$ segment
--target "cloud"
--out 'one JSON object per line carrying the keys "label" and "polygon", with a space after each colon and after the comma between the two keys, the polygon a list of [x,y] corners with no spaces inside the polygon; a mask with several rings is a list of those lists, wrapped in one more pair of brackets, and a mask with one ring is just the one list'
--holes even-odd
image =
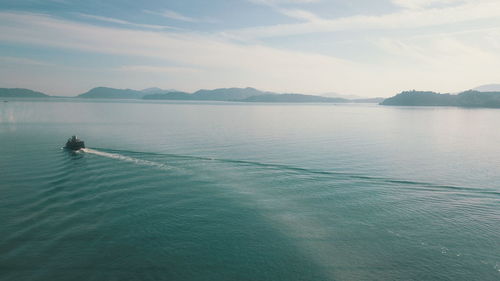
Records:
{"label": "cloud", "polygon": [[[103,67],[100,61],[94,69],[77,70],[59,69],[55,66],[47,67],[46,71],[33,70],[19,60],[18,75],[5,67],[0,67],[0,83],[12,85],[11,81],[29,80],[46,85],[60,85],[60,80],[78,82],[85,79],[85,85],[110,84],[122,87],[139,88],[155,85],[186,90],[234,86],[252,86],[267,90],[282,92],[301,92],[308,93],[335,92],[355,94],[363,96],[389,96],[401,90],[417,88],[444,91],[457,91],[479,85],[496,81],[497,67],[500,63],[500,28],[476,31],[465,35],[466,39],[460,39],[460,34],[452,36],[448,34],[425,38],[382,38],[366,48],[379,48],[386,56],[381,64],[358,63],[332,56],[274,48],[259,44],[240,44],[222,39],[217,36],[192,33],[107,27],[55,18],[47,15],[9,12],[0,12],[0,42],[32,46],[39,46],[84,52],[87,59],[87,68],[92,65],[93,53],[107,54],[122,59],[123,66],[111,69]],[[132,65],[128,61],[141,61],[145,61]],[[349,21],[346,26],[351,28],[353,23]],[[34,79],[22,79],[18,77],[29,77]],[[5,60],[0,60],[0,64],[5,65]]]}
{"label": "cloud", "polygon": [[[425,41],[406,40],[385,38],[380,39],[377,44],[381,48],[401,59],[411,59],[421,65],[425,65],[431,69],[436,69],[459,64],[465,67],[479,64],[483,64],[485,67],[493,63],[500,63],[500,57],[492,53],[478,47],[472,46],[454,38],[446,37],[440,38],[438,37],[433,40]],[[462,57],[457,62],[456,57]]]}
{"label": "cloud", "polygon": [[43,66],[54,65],[50,63],[43,61],[30,59],[26,58],[16,57],[4,56],[0,56],[0,63],[9,64],[17,64],[28,65]]}
{"label": "cloud", "polygon": [[[229,30],[224,32],[228,37],[243,39],[249,39],[273,37],[318,33],[359,30],[365,31],[376,30],[398,30],[446,25],[488,19],[500,18],[500,2],[496,1],[491,1],[479,0],[476,2],[471,1],[458,6],[417,10],[410,10],[406,9],[398,12],[377,16],[373,16],[359,15],[334,19],[323,19],[311,17],[309,22],[245,28],[236,30]],[[301,18],[307,18],[306,15]]]}
{"label": "cloud", "polygon": [[118,71],[130,72],[149,73],[192,73],[199,72],[199,69],[187,67],[164,66],[137,65],[126,65],[116,68],[112,69]]}
{"label": "cloud", "polygon": [[251,2],[256,4],[267,5],[271,6],[271,5],[290,4],[305,4],[321,2],[323,0],[248,0]]}
{"label": "cloud", "polygon": [[[427,38],[427,40],[401,39],[382,38],[376,44],[386,52],[391,54],[391,59],[385,65],[392,68],[391,64],[399,64],[398,68],[400,68],[404,75],[394,75],[400,79],[407,80],[406,84],[409,85],[413,84],[418,86],[407,88],[418,88],[426,90],[432,90],[444,92],[456,92],[471,88],[478,85],[490,83],[489,81],[498,81],[494,74],[500,62],[500,56],[498,55],[500,50],[500,39],[500,29],[495,30],[496,38],[495,42],[497,46],[490,50],[482,48],[483,41],[476,45],[448,36]],[[413,71],[414,76],[410,75]]]}
{"label": "cloud", "polygon": [[321,19],[318,16],[312,12],[301,9],[293,8],[284,8],[284,6],[291,4],[303,4],[316,3],[322,0],[248,0],[251,2],[256,4],[268,6],[280,13],[286,16],[297,19],[305,21],[317,21]]}
{"label": "cloud", "polygon": [[275,10],[289,17],[293,18],[310,22],[318,21],[322,20],[322,19],[313,13],[305,10],[297,9],[286,9],[280,8]]}
{"label": "cloud", "polygon": [[142,24],[134,23],[127,21],[119,19],[107,17],[85,14],[77,13],[78,16],[82,17],[96,20],[100,21],[113,23],[123,25],[136,27],[152,29],[177,29],[175,28],[170,26],[158,25]]}
{"label": "cloud", "polygon": [[186,16],[174,11],[170,10],[164,10],[161,12],[152,11],[148,10],[144,10],[144,12],[161,16],[166,18],[175,20],[179,21],[190,22],[196,22],[200,21],[196,19],[191,17]]}
{"label": "cloud", "polygon": [[468,0],[392,0],[391,2],[397,6],[409,9],[421,9],[430,7],[435,6],[443,6],[457,4],[462,4]]}
{"label": "cloud", "polygon": [[[124,56],[151,58],[163,63],[163,67],[151,67],[139,66],[122,68],[122,70],[147,72],[149,70],[156,72],[183,72],[176,80],[195,88],[204,88],[230,86],[255,86],[278,91],[313,91],[310,86],[319,91],[332,91],[332,85],[336,84],[332,79],[344,82],[350,80],[348,73],[359,73],[354,63],[328,56],[283,50],[257,45],[244,45],[227,42],[216,37],[187,33],[162,32],[105,27],[69,21],[39,14],[0,12],[0,41],[35,46],[40,46]],[[183,69],[171,68],[172,63]],[[178,89],[183,86],[172,85]]]}

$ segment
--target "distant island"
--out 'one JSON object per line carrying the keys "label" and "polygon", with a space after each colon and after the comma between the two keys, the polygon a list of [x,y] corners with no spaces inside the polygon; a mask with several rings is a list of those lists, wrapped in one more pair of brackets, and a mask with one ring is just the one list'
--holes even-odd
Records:
{"label": "distant island", "polygon": [[[199,90],[193,93],[189,93],[175,90],[165,90],[158,88],[150,88],[142,90],[120,89],[105,87],[96,87],[75,97],[77,98],[94,99],[132,99],[155,100],[175,100],[198,101],[218,101],[241,102],[294,103],[380,103],[384,98],[360,99],[349,99],[337,97],[327,97],[323,96],[288,93],[284,94],[258,90],[250,87],[244,88],[221,88],[210,90]],[[4,88],[0,90],[0,97],[15,97],[19,98],[26,97],[51,97],[48,95],[26,89],[8,89]],[[30,94],[28,93],[38,93],[39,95]]]}
{"label": "distant island", "polygon": [[481,92],[500,92],[500,84],[485,84],[487,85],[482,85],[472,89],[473,90]]}
{"label": "distant island", "polygon": [[[142,90],[120,89],[105,87],[97,87],[72,98],[93,99],[115,99],[148,100],[215,101],[260,103],[378,103],[385,106],[447,106],[470,107],[500,108],[500,84],[490,84],[456,94],[443,94],[430,91],[404,91],[390,98],[349,99],[342,97],[312,95],[293,93],[277,93],[259,90],[251,87],[243,88],[221,88],[209,90],[199,90],[193,93],[189,93],[170,89],[150,88]],[[56,97],[32,90],[19,88],[0,88],[0,97],[11,98],[39,98]]]}
{"label": "distant island", "polygon": [[335,98],[319,96],[299,94],[265,94],[263,95],[258,95],[249,97],[241,100],[247,102],[284,102],[305,103],[309,102],[320,103],[346,103],[351,101],[343,98]]}
{"label": "distant island", "polygon": [[173,91],[175,92],[159,93],[148,94],[144,96],[143,95],[143,99],[150,100],[190,100],[191,98],[191,94],[185,92]]}
{"label": "distant island", "polygon": [[117,89],[105,87],[97,87],[92,89],[85,93],[79,95],[76,97],[83,98],[95,98],[116,99],[140,99],[147,93],[145,92],[128,89]]}
{"label": "distant island", "polygon": [[446,106],[479,107],[500,108],[500,85],[496,84],[485,85],[457,94],[442,94],[430,91],[406,91],[387,99],[382,98],[354,99],[349,99],[342,97],[312,95],[292,93],[277,93],[266,91],[261,91],[251,87],[243,88],[221,88],[210,90],[199,90],[193,93],[189,93],[175,90],[164,90],[157,88],[151,88],[140,91],[127,89],[118,89],[102,87],[98,87],[78,96],[80,98],[133,99],[156,100],[175,100],[210,101],[253,102],[278,103],[380,103],[381,105],[404,106]]}
{"label": "distant island", "polygon": [[428,91],[406,91],[396,95],[396,96],[386,99],[380,103],[381,105],[394,106],[448,106],[471,107],[500,108],[500,91],[494,92],[482,92],[475,90],[470,90],[456,94],[444,94]]}
{"label": "distant island", "polygon": [[243,88],[221,88],[210,90],[199,90],[193,93],[189,93],[172,90],[163,90],[156,88],[149,89],[146,91],[138,91],[127,89],[125,90],[99,87],[93,89],[86,93],[79,95],[80,98],[120,98],[133,99],[156,100],[179,100],[202,101],[220,101],[243,102],[289,102],[296,103],[319,102],[342,103],[351,102],[350,100],[342,98],[332,98],[312,95],[294,94],[282,94],[265,91],[261,91],[251,87]]}
{"label": "distant island", "polygon": [[331,98],[319,96],[298,94],[282,94],[260,91],[253,88],[220,88],[222,89],[206,90],[200,90],[192,94],[190,94],[183,92],[174,92],[155,94],[149,94],[144,96],[143,99],[170,100],[198,100],[246,102],[285,102],[296,103],[319,102],[341,103],[350,102],[350,100],[339,98]]}
{"label": "distant island", "polygon": [[17,88],[0,88],[0,97],[4,97],[17,98],[21,97],[28,98],[39,98],[50,97],[50,96],[43,93],[27,89]]}

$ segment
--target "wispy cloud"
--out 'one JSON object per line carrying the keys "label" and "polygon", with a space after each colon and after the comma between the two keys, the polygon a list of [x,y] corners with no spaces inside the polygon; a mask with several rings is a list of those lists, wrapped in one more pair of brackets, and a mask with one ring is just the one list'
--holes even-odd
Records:
{"label": "wispy cloud", "polygon": [[299,9],[292,9],[276,8],[277,11],[289,17],[293,18],[310,22],[314,22],[322,20],[320,17],[313,13],[305,10]]}
{"label": "wispy cloud", "polygon": [[469,1],[457,6],[419,10],[405,9],[398,12],[377,16],[371,16],[359,15],[333,19],[322,19],[311,17],[309,22],[289,24],[281,24],[268,26],[244,28],[244,29],[226,31],[225,33],[233,38],[248,39],[285,36],[315,33],[319,33],[354,30],[362,30],[366,31],[375,30],[397,30],[426,27],[445,25],[488,19],[500,18],[500,2],[496,1],[478,0],[478,2]]}
{"label": "wispy cloud", "polygon": [[135,23],[119,19],[107,17],[85,14],[77,13],[78,16],[85,18],[97,20],[99,21],[112,23],[129,26],[144,28],[151,29],[177,29],[171,26],[157,25],[143,24]]}
{"label": "wispy cloud", "polygon": [[[60,19],[38,14],[24,14],[5,12],[0,12],[0,41],[77,50],[82,51],[150,58],[188,68],[178,80],[195,88],[208,87],[218,87],[231,85],[242,86],[255,86],[278,91],[311,91],[310,84],[315,84],[315,89],[321,92],[337,90],[342,91],[339,83],[335,83],[340,87],[332,89],[332,75],[342,81],[348,81],[349,74],[360,73],[359,67],[353,63],[333,57],[277,49],[259,45],[241,45],[221,40],[216,37],[185,33],[178,33],[146,31],[97,26]],[[179,71],[166,64],[167,68],[135,67],[123,68],[130,70]],[[191,69],[199,70],[196,74]]]}
{"label": "wispy cloud", "polygon": [[112,70],[119,71],[129,72],[152,73],[193,73],[198,72],[201,70],[195,68],[187,67],[165,66],[160,66],[140,65],[126,65],[116,68]]}
{"label": "wispy cloud", "polygon": [[[101,66],[88,72],[89,84],[114,79],[114,83],[123,87],[143,87],[145,82],[169,80],[168,87],[190,90],[230,86],[253,86],[272,91],[315,92],[327,92],[331,91],[369,96],[377,95],[387,96],[404,89],[421,88],[442,91],[460,90],[497,80],[497,68],[500,63],[500,28],[477,31],[464,37],[475,36],[481,40],[465,40],[447,35],[425,38],[425,40],[385,38],[375,42],[376,46],[388,56],[382,64],[358,63],[332,56],[274,48],[259,44],[240,44],[222,39],[218,36],[183,32],[171,32],[167,30],[145,30],[130,28],[118,28],[72,21],[39,14],[0,12],[0,42],[48,47],[85,52],[92,58],[91,53],[113,54],[131,61],[145,61],[136,65],[124,63],[122,67],[107,70]],[[336,22],[337,28],[350,29],[354,28],[367,29],[366,23],[378,25],[378,28],[397,28],[390,25],[416,26],[415,11],[396,16],[377,18],[355,17]],[[50,78],[51,72],[33,72],[32,76],[44,83],[57,82],[67,71],[57,70],[57,77]],[[460,15],[466,11],[462,8],[449,16],[443,15],[443,23],[466,19]],[[0,83],[16,78],[4,67],[0,67]],[[473,11],[489,12],[483,16],[491,17],[500,14],[490,5]],[[434,12],[429,15],[419,20],[434,19]],[[305,24],[308,28],[312,24],[322,25],[322,21]],[[405,15],[409,16],[407,25],[402,24]],[[29,69],[22,67],[23,74]],[[444,11],[440,8],[435,13]],[[307,29],[300,32],[311,32]]]}
{"label": "wispy cloud", "polygon": [[[399,39],[383,38],[377,41],[378,46],[400,59],[412,60],[426,66],[431,69],[436,69],[459,63],[464,67],[480,64],[488,65],[494,62],[499,63],[500,57],[494,53],[488,52],[478,47],[469,45],[456,39],[449,37],[437,37],[432,40],[424,41],[413,40],[413,38],[407,39]],[[455,61],[457,57],[462,57],[459,61]]]}
{"label": "wispy cloud", "polygon": [[160,12],[147,10],[144,10],[144,12],[161,16],[166,18],[175,20],[179,21],[190,22],[197,22],[200,20],[190,17],[186,16],[174,11],[170,10],[164,10]]}
{"label": "wispy cloud", "polygon": [[277,12],[289,17],[304,21],[317,21],[321,19],[315,14],[309,11],[303,9],[286,7],[292,4],[306,4],[319,2],[322,0],[248,0],[251,2],[260,5],[264,5],[272,8]]}
{"label": "wispy cloud", "polygon": [[[397,6],[409,9],[422,9],[437,6],[455,5],[462,4],[466,2],[473,2],[469,0],[392,0],[391,2]],[[478,0],[475,2],[480,1],[482,0]]]}
{"label": "wispy cloud", "polygon": [[250,2],[258,4],[266,5],[270,5],[289,4],[304,4],[321,2],[323,0],[249,0]]}
{"label": "wispy cloud", "polygon": [[11,64],[23,64],[27,65],[44,66],[48,66],[53,64],[45,61],[36,60],[27,58],[18,57],[4,56],[0,56],[0,63]]}

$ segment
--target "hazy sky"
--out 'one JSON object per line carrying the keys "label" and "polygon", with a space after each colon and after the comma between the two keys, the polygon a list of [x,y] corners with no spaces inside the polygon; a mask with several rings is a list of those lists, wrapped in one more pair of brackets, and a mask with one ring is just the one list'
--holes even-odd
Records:
{"label": "hazy sky", "polygon": [[159,0],[85,0],[0,0],[0,87],[23,87],[59,95],[76,95],[96,86],[140,89],[153,86],[189,91],[205,88],[253,86],[259,89],[281,92],[317,93],[334,92],[364,96],[391,96],[400,91],[412,89],[454,92],[472,88],[482,84],[500,82],[500,0],[181,0],[177,1]]}

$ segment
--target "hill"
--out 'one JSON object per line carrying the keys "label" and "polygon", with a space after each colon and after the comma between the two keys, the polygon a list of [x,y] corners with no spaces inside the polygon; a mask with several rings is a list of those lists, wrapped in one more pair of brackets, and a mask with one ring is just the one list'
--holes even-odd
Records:
{"label": "hill", "polygon": [[298,94],[266,94],[262,95],[252,96],[240,101],[247,102],[280,102],[301,103],[342,103],[349,102],[349,100],[341,98],[333,98],[318,96]]}
{"label": "hill", "polygon": [[174,89],[163,89],[156,87],[150,87],[152,88],[147,88],[140,91],[146,94],[155,94],[162,93],[177,92],[181,92]]}
{"label": "hill", "polygon": [[43,93],[27,89],[19,88],[0,88],[0,97],[4,97],[23,98],[38,98],[49,97],[49,96]]}
{"label": "hill", "polygon": [[381,104],[384,105],[394,105],[417,106],[448,106],[452,104],[453,100],[453,96],[449,94],[441,94],[429,91],[406,91],[401,93],[400,93],[393,97],[384,100]]}
{"label": "hill", "polygon": [[470,90],[461,93],[457,95],[446,94],[442,94],[426,91],[409,91],[403,92],[385,100],[380,105],[405,106],[449,106],[472,107],[500,108],[500,92],[482,92]]}
{"label": "hill", "polygon": [[334,92],[331,92],[327,93],[319,94],[319,96],[327,97],[332,98],[342,98],[352,100],[360,99],[364,99],[365,98],[357,95],[354,95],[342,94]]}
{"label": "hill", "polygon": [[117,89],[105,87],[97,87],[92,89],[85,93],[79,95],[76,97],[83,98],[96,98],[117,99],[138,99],[142,98],[145,94],[145,92],[128,89]]}
{"label": "hill", "polygon": [[260,91],[256,89],[248,87],[249,88],[222,88],[210,90],[199,90],[192,94],[190,94],[183,92],[172,92],[165,90],[162,92],[157,92],[153,94],[147,94],[142,98],[147,99],[184,100],[217,101],[240,101],[250,97],[255,96],[267,94],[275,94],[273,93]]}
{"label": "hill", "polygon": [[237,101],[245,99],[254,96],[268,94],[273,94],[275,93],[260,91],[254,88],[249,87],[245,88],[222,88],[211,90],[199,90],[192,94],[192,100],[203,100],[224,101]]}
{"label": "hill", "polygon": [[477,87],[472,89],[472,90],[482,92],[500,92],[500,84],[489,84],[480,86]]}
{"label": "hill", "polygon": [[[260,102],[279,102],[302,103],[310,103],[314,102],[319,103],[346,103],[350,102],[355,103],[375,103],[383,100],[381,98],[369,99],[349,99],[337,97],[330,97],[311,95],[286,93],[288,94],[282,94],[265,91],[261,91],[251,87],[243,88],[222,88],[210,90],[199,90],[191,94],[186,92],[156,88],[149,88],[142,90],[120,89],[105,87],[97,87],[75,97],[80,98],[107,99],[135,99],[158,100],[187,100],[210,101]],[[50,97],[45,94],[26,89],[14,89],[0,88],[0,97]]]}
{"label": "hill", "polygon": [[161,93],[148,94],[144,96],[143,95],[143,99],[150,100],[192,100],[192,95],[184,92],[167,92],[163,93],[159,92]]}
{"label": "hill", "polygon": [[500,108],[500,91],[494,92],[480,92],[470,90],[472,91],[468,91],[458,94],[456,102],[458,106],[469,107],[479,107],[496,108]]}
{"label": "hill", "polygon": [[190,94],[183,92],[174,92],[151,94],[145,95],[142,99],[157,100],[183,100],[216,101],[227,101],[250,102],[292,102],[296,103],[319,102],[328,102],[332,103],[339,102],[349,102],[349,100],[341,98],[333,98],[320,96],[297,94],[281,94],[261,91],[253,88],[247,87],[249,88],[223,88],[211,90],[200,90],[192,94]]}

